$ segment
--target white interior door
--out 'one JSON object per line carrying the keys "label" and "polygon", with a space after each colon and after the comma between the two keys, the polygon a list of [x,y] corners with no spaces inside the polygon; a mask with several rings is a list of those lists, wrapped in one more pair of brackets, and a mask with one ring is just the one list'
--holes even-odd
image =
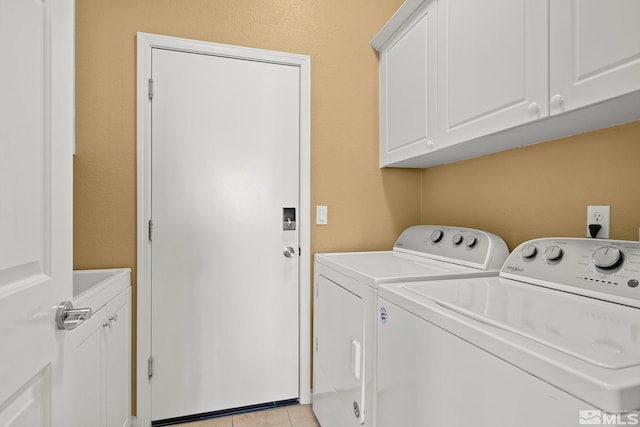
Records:
{"label": "white interior door", "polygon": [[70,426],[70,410],[63,390],[64,340],[66,332],[56,330],[54,319],[56,306],[63,300],[72,300],[72,171],[73,121],[73,0],[26,1],[22,0],[0,0],[0,188],[0,426]]}
{"label": "white interior door", "polygon": [[[299,258],[299,230],[283,230],[283,208],[299,208],[300,70],[296,67],[274,63],[159,49],[152,49],[153,98],[152,103],[151,215],[153,223],[151,251],[152,291],[151,315],[153,370],[151,385],[151,418],[159,420],[263,403],[299,398]],[[289,247],[294,248],[289,258],[282,252]]]}

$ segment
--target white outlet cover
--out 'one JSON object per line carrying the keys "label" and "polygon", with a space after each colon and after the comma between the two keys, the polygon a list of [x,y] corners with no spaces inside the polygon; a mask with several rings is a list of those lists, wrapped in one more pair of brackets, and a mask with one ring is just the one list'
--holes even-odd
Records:
{"label": "white outlet cover", "polygon": [[600,224],[602,227],[598,233],[596,238],[601,239],[609,239],[610,231],[610,206],[601,206],[589,205],[587,208],[586,236],[591,238],[589,227],[590,224]]}

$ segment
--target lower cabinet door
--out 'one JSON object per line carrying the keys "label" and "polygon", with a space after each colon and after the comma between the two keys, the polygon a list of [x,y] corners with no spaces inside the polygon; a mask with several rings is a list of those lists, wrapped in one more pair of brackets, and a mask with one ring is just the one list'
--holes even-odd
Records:
{"label": "lower cabinet door", "polygon": [[73,400],[73,427],[129,427],[131,420],[131,289],[129,287],[96,312],[76,329],[69,332],[65,346],[68,351],[72,374],[71,393]]}
{"label": "lower cabinet door", "polygon": [[102,386],[104,382],[105,368],[105,345],[103,319],[105,307],[92,314],[91,318],[86,321],[76,329],[68,332],[68,349],[70,349],[72,373],[73,421],[73,427],[105,426],[105,411],[102,403],[103,399]]}
{"label": "lower cabinet door", "polygon": [[107,306],[108,312],[107,322],[111,322],[111,326],[106,329],[106,374],[105,383],[106,427],[129,427],[131,412],[131,289],[128,288],[117,297],[112,300]]}

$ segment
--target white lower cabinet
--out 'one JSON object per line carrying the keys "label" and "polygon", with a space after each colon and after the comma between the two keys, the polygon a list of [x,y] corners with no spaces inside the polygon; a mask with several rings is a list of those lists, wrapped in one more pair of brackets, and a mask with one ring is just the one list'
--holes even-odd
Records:
{"label": "white lower cabinet", "polygon": [[131,422],[131,288],[128,287],[96,312],[68,336],[70,340],[73,378],[72,385],[73,407],[73,427],[128,427]]}

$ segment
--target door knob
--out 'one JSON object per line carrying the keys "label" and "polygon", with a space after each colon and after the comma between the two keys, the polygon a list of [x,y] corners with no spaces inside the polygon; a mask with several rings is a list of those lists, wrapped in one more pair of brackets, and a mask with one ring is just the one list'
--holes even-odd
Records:
{"label": "door knob", "polygon": [[63,301],[57,308],[55,318],[57,328],[61,330],[72,330],[76,328],[86,320],[90,318],[92,314],[92,308],[86,308],[74,309],[72,303],[68,301]]}
{"label": "door knob", "polygon": [[283,252],[284,256],[288,258],[292,258],[295,254],[295,252],[294,248],[290,247],[286,247]]}

